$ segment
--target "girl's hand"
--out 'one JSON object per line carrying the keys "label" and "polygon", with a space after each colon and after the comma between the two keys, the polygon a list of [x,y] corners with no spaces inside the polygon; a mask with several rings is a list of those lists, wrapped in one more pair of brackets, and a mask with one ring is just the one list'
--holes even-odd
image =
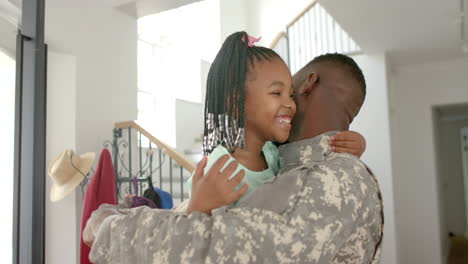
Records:
{"label": "girl's hand", "polygon": [[222,172],[221,170],[229,158],[229,155],[224,155],[219,158],[204,176],[203,173],[208,159],[205,157],[199,162],[193,176],[191,198],[188,206],[187,213],[190,213],[196,211],[210,214],[213,209],[228,205],[238,200],[247,190],[247,183],[244,183],[240,189],[233,190],[236,186],[240,184],[245,175],[245,171],[243,170],[239,171],[233,178],[229,179],[229,178],[236,169],[239,163],[233,160]]}
{"label": "girl's hand", "polygon": [[357,132],[351,131],[343,131],[338,133],[331,137],[330,142],[333,151],[339,153],[348,153],[356,156],[361,157],[364,152],[366,148],[366,143],[365,139],[362,135]]}

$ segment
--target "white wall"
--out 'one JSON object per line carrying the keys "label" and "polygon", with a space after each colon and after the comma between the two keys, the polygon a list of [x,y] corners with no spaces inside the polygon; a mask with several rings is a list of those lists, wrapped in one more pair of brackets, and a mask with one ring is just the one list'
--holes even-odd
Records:
{"label": "white wall", "polygon": [[175,100],[175,120],[176,142],[176,150],[183,154],[187,150],[200,153],[196,155],[186,155],[189,159],[196,163],[201,159],[201,149],[202,145],[201,142],[195,142],[196,139],[200,139],[200,137],[203,133],[204,125],[204,112],[206,92],[206,85],[208,73],[212,63],[202,60],[200,61],[201,101],[201,103],[178,99]]}
{"label": "white wall", "polygon": [[365,102],[359,114],[351,125],[351,129],[360,132],[366,139],[367,147],[362,159],[372,170],[375,174],[378,180],[383,198],[385,223],[384,232],[383,250],[381,264],[392,264],[396,263],[397,256],[395,232],[394,193],[391,151],[388,94],[388,89],[387,58],[385,54],[378,53],[355,56],[355,60],[362,70],[366,78],[367,90]]}
{"label": "white wall", "polygon": [[[200,138],[203,133],[204,123],[204,117],[203,112],[204,108],[204,104],[186,101],[180,99],[176,99],[175,106],[176,140],[176,149],[179,153],[183,153],[187,150],[201,151],[201,142],[196,143],[195,140]],[[200,160],[194,160],[194,162],[198,162]]]}
{"label": "white wall", "polygon": [[202,59],[200,68],[201,72],[201,101],[200,101],[203,106],[205,105],[206,93],[206,88],[208,75],[211,65],[211,63],[207,61],[203,60]]}
{"label": "white wall", "polygon": [[221,43],[223,43],[226,38],[233,33],[239,31],[244,31],[248,29],[247,21],[248,17],[247,13],[246,0],[219,0],[220,14],[220,29],[221,33],[220,35]]}
{"label": "white wall", "polygon": [[[49,96],[57,99],[48,101],[48,107],[54,107],[56,113],[61,115],[48,121],[48,135],[55,135],[48,141],[56,146],[47,149],[48,158],[52,157],[65,147],[73,146],[79,154],[90,151],[99,152],[103,147],[104,140],[112,138],[113,122],[137,119],[136,59],[137,29],[136,20],[120,12],[112,9],[103,1],[83,0],[79,1],[67,0],[49,0],[46,6],[45,36],[50,52],[67,54],[71,57],[55,60],[53,55],[49,56],[49,69],[57,69],[49,73]],[[73,263],[77,260],[79,220],[81,216],[81,207],[82,193],[79,191],[56,204],[46,204],[47,219],[46,262],[51,264],[56,263]],[[65,224],[71,234],[64,234]],[[72,67],[72,56],[77,64]],[[67,141],[75,144],[66,145]],[[71,215],[76,215],[74,222]]]}
{"label": "white wall", "polygon": [[83,1],[61,0],[50,0],[46,6],[46,40],[50,46],[50,50],[59,51],[77,56],[77,131],[77,149],[82,150],[99,150],[104,140],[112,136],[112,126],[114,121],[131,120],[136,119],[136,48],[137,28],[135,19],[110,8],[100,1],[87,0]]}
{"label": "white wall", "polygon": [[[48,165],[58,155],[66,149],[76,149],[76,57],[57,53],[49,52],[48,57],[47,117],[46,160]],[[75,195],[69,195],[59,202],[50,202],[50,190],[52,183],[51,179],[47,175],[46,182],[46,263],[74,263],[73,260],[77,259],[77,255],[78,237],[76,231],[76,227],[79,223],[76,210],[77,199]]]}
{"label": "white wall", "polygon": [[391,87],[393,94],[391,102],[392,116],[391,114],[392,133],[393,165],[395,177],[395,192],[396,218],[398,241],[399,263],[441,263],[446,254],[447,236],[439,206],[441,202],[435,164],[436,160],[434,139],[434,135],[431,106],[438,105],[468,102],[467,76],[468,58],[428,64],[398,67],[393,72]]}

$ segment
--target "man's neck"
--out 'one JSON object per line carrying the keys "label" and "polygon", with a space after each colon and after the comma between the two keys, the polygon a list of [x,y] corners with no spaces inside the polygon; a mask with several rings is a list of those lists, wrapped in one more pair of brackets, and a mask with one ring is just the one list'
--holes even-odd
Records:
{"label": "man's neck", "polygon": [[306,105],[302,112],[298,116],[298,120],[293,120],[293,130],[289,142],[313,138],[323,133],[330,131],[341,131],[348,130],[350,122],[345,107],[343,107],[343,103],[337,100],[333,94],[324,93],[313,97],[308,101],[304,99],[302,103]]}
{"label": "man's neck", "polygon": [[313,138],[324,133],[331,131],[343,131],[349,129],[349,125],[347,121],[336,118],[331,115],[321,115],[323,116],[317,115],[311,115],[307,117],[309,119],[303,121],[302,129],[298,134],[294,135],[290,138],[290,142]]}

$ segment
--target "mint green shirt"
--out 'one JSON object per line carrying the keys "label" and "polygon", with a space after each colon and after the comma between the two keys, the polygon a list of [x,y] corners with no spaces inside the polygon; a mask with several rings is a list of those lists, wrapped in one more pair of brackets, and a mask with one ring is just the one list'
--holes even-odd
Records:
{"label": "mint green shirt", "polygon": [[[263,154],[267,162],[268,168],[260,172],[254,171],[248,169],[240,163],[237,168],[234,172],[229,178],[231,178],[235,175],[242,169],[245,171],[245,176],[240,184],[236,188],[240,188],[245,181],[248,185],[248,189],[246,193],[241,197],[241,199],[253,191],[257,188],[264,182],[270,179],[276,175],[279,169],[279,152],[277,147],[271,142],[266,142],[262,149]],[[222,169],[224,169],[230,162],[235,160],[230,154],[226,148],[219,144],[212,152],[208,157],[207,164],[204,170],[205,175],[216,161],[222,156],[226,154],[230,156],[229,160],[226,162]],[[192,180],[193,174],[188,180],[186,184],[187,188],[191,191]]]}

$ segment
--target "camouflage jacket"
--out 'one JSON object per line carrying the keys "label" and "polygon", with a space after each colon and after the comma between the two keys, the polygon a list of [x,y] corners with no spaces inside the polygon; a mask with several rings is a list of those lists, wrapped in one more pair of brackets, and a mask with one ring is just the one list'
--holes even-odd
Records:
{"label": "camouflage jacket", "polygon": [[[90,259],[95,263],[275,263],[379,263],[383,236],[383,207],[378,184],[375,178],[361,161],[352,155],[332,153],[328,144],[328,133],[313,138],[280,146],[281,172],[274,178],[260,187],[232,208],[225,207],[213,210],[212,216],[200,213],[187,214],[165,210],[150,209],[145,207],[124,210],[121,214],[106,218],[102,223],[91,251]],[[99,209],[95,213],[99,215]]]}

